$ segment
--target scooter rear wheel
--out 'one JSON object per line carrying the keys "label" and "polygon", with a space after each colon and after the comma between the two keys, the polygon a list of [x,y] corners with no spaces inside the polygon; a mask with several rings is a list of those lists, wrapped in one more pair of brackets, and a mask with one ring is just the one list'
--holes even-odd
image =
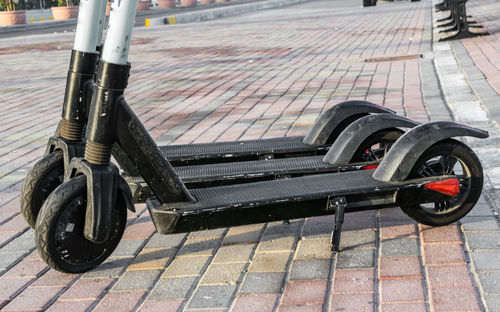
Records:
{"label": "scooter rear wheel", "polygon": [[35,228],[36,220],[40,210],[43,204],[52,191],[63,182],[64,175],[63,152],[58,150],[45,156],[36,163],[28,173],[21,188],[21,194],[20,198],[21,212],[24,218],[31,228]]}
{"label": "scooter rear wheel", "polygon": [[127,219],[127,210],[123,194],[119,191],[114,209],[113,221],[110,227],[111,235],[104,243],[95,243],[88,240],[83,236],[87,201],[86,180],[85,176],[78,176],[59,186],[47,199],[41,209],[36,223],[35,238],[37,249],[44,260],[54,269],[68,273],[79,273],[87,271],[103,262],[116,248],[123,234]]}
{"label": "scooter rear wheel", "polygon": [[395,128],[396,129],[389,129],[381,130],[372,134],[366,139],[362,142],[354,154],[353,158],[351,159],[351,163],[364,162],[374,162],[372,161],[380,162],[385,156],[389,150],[399,137],[405,133],[403,131]]}
{"label": "scooter rear wheel", "polygon": [[402,205],[401,208],[406,215],[420,223],[433,226],[440,226],[449,224],[458,220],[464,216],[473,208],[480,196],[483,184],[483,174],[482,167],[479,160],[473,151],[469,147],[462,143],[452,139],[435,144],[425,151],[417,161],[410,173],[409,178],[417,178],[433,176],[450,175],[455,175],[458,179],[460,183],[460,189],[458,194],[454,199],[450,200],[426,204]]}

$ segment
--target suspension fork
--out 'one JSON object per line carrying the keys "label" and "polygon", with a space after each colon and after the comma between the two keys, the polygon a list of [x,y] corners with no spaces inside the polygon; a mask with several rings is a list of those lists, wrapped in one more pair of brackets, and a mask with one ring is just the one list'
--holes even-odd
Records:
{"label": "suspension fork", "polygon": [[68,72],[62,112],[61,120],[54,136],[50,138],[46,150],[46,155],[60,149],[63,151],[64,167],[66,172],[70,161],[73,157],[82,157],[84,152],[84,145],[85,125],[87,122],[93,82],[99,57],[97,49],[101,42],[104,25],[106,0],[82,0],[80,3],[78,22],[75,37],[74,47],[71,54],[71,58]]}
{"label": "suspension fork", "polygon": [[78,21],[68,74],[64,100],[60,132],[60,136],[64,139],[71,142],[76,142],[81,141],[84,135],[84,127],[87,121],[88,111],[88,105],[87,101],[92,85],[99,55],[97,52],[97,47],[101,42],[105,15],[105,6],[106,0],[82,0],[80,3]]}

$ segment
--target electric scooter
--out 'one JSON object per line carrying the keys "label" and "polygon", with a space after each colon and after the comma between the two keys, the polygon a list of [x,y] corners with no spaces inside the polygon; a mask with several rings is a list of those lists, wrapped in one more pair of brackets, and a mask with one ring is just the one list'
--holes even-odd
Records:
{"label": "electric scooter", "polygon": [[[179,174],[188,187],[199,187],[239,183],[324,172],[334,172],[363,169],[372,166],[379,161],[399,136],[403,133],[400,128],[414,127],[417,123],[395,115],[392,110],[364,101],[347,101],[338,104],[321,114],[309,132],[305,137],[290,137],[230,142],[161,146],[160,150],[173,166],[187,166],[179,169]],[[39,210],[47,197],[63,181],[64,173],[68,170],[71,159],[84,156],[85,142],[85,131],[96,77],[95,72],[101,56],[101,41],[105,14],[101,7],[91,4],[95,1],[101,3],[106,1],[92,0],[90,4],[83,2],[80,6],[80,14],[67,79],[62,117],[55,135],[49,139],[45,155],[28,173],[22,187],[21,196],[21,210],[23,216],[30,226],[34,228]],[[153,193],[137,171],[127,155],[118,144],[113,144],[111,151],[126,176],[126,180],[132,189],[135,202],[142,202]],[[335,162],[323,162],[322,157],[329,149],[332,143],[349,139],[351,151],[346,151],[344,145],[335,153],[344,152],[351,158]],[[356,127],[362,129],[362,135],[339,137],[347,126],[367,115],[373,115],[375,119],[364,120]],[[266,163],[250,161],[260,159],[270,160]],[[199,165],[224,163],[225,164],[202,167]],[[297,159],[303,156],[317,156],[309,159]]]}
{"label": "electric scooter", "polygon": [[[126,224],[126,209],[133,210],[133,197],[129,186],[111,160],[113,145],[120,147],[130,161],[128,165],[143,178],[153,194],[146,202],[158,232],[164,234],[323,215],[335,214],[335,226],[332,235],[333,248],[338,251],[342,224],[345,212],[400,206],[405,213],[416,221],[430,225],[444,225],[458,220],[471,210],[481,194],[483,179],[482,167],[476,155],[468,146],[451,138],[459,136],[488,137],[488,132],[451,122],[432,122],[415,126],[396,140],[376,169],[317,174],[273,180],[189,189],[128,105],[123,95],[127,85],[130,68],[128,53],[136,5],[136,1],[115,1],[112,5],[109,30],[103,49],[88,118],[84,156],[72,158],[65,173],[64,182],[55,189],[44,202],[36,221],[35,236],[37,247],[42,257],[51,267],[64,272],[84,272],[104,261],[118,245]],[[336,140],[324,160],[330,163],[350,158],[344,150],[352,150],[349,140]],[[355,137],[359,132],[349,131],[346,126],[342,135]]]}

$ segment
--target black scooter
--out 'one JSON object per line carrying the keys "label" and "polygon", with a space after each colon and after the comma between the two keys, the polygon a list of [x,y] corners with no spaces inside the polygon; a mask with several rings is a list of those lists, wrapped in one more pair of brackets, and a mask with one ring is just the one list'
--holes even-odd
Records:
{"label": "black scooter", "polygon": [[[158,232],[163,234],[331,214],[335,213],[335,229],[331,236],[334,249],[338,251],[344,212],[400,206],[407,215],[419,222],[430,225],[445,225],[460,219],[474,206],[482,191],[483,176],[480,162],[470,148],[450,137],[463,136],[488,137],[487,132],[450,122],[433,122],[420,125],[399,117],[397,127],[414,127],[396,140],[376,169],[363,166],[365,170],[318,174],[256,182],[196,188],[188,188],[125,101],[123,94],[127,84],[130,66],[127,62],[128,52],[135,9],[135,1],[113,2],[110,25],[105,43],[90,107],[83,158],[75,157],[70,160],[63,183],[55,188],[45,201],[36,220],[35,233],[37,247],[44,260],[55,269],[67,272],[84,272],[104,261],[117,246],[126,225],[126,209],[134,210],[133,196],[129,186],[115,165],[110,162],[113,146],[118,146],[126,157],[128,172],[139,174],[153,194],[146,202]],[[375,130],[366,131],[366,125],[377,125],[376,120],[389,114],[364,117],[345,127],[323,160],[335,165],[351,161],[361,145],[351,146],[351,142],[365,141]],[[79,11],[90,9],[93,2],[89,1]],[[314,157],[301,157],[307,161]]]}

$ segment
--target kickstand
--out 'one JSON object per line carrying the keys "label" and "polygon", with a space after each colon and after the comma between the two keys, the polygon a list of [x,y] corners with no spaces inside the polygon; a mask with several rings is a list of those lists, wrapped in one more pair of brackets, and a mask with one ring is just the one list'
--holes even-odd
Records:
{"label": "kickstand", "polygon": [[341,235],[342,225],[344,221],[344,216],[345,208],[347,207],[347,203],[345,197],[334,198],[331,202],[331,208],[335,208],[335,219],[334,230],[331,237],[332,247],[332,251],[339,252],[340,250],[340,241]]}

